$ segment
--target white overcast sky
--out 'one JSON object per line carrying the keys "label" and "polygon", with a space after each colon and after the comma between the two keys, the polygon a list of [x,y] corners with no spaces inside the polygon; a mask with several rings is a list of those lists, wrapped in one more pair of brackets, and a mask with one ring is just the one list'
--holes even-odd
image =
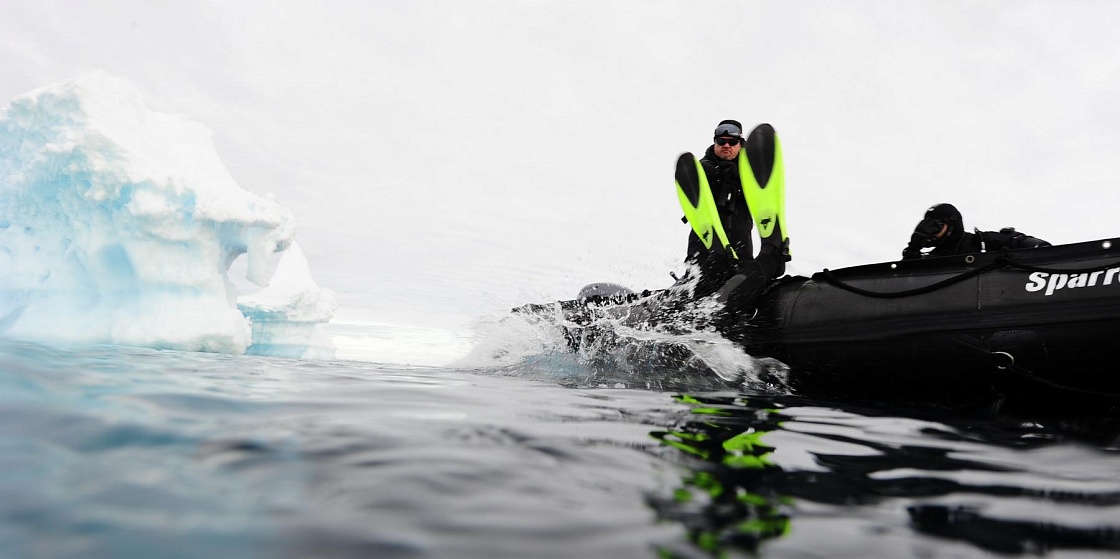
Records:
{"label": "white overcast sky", "polygon": [[241,186],[257,194],[272,193],[297,216],[298,237],[319,283],[338,292],[344,316],[423,325],[500,313],[517,303],[570,297],[586,282],[617,281],[636,287],[663,287],[683,254],[686,238],[670,174],[678,153],[706,149],[714,125],[723,118],[772,123],[781,135],[787,164],[787,211],[797,274],[897,258],[926,206],[948,200],[963,211],[967,225],[990,229],[1011,225],[1057,244],[1116,236],[1113,217],[1120,208],[1120,3],[1112,1],[797,1],[515,0],[299,1],[5,0],[0,9],[0,100],[96,69],[134,82],[157,111],[182,113],[212,129],[219,154]]}

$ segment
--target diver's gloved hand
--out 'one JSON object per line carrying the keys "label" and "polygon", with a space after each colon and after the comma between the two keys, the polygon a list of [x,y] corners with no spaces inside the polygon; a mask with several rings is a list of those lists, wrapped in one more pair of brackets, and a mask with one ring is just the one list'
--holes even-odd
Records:
{"label": "diver's gloved hand", "polygon": [[903,260],[916,259],[922,258],[923,256],[921,249],[928,246],[929,237],[917,231],[912,234],[911,240],[902,252],[902,256]]}
{"label": "diver's gloved hand", "polygon": [[1001,229],[998,233],[1009,236],[1006,245],[1010,248],[1035,248],[1052,246],[1049,242],[1017,231],[1012,227],[1007,227]]}
{"label": "diver's gloved hand", "polygon": [[910,244],[915,246],[915,243],[925,247],[933,246],[936,237],[941,231],[944,225],[941,221],[933,219],[927,218],[919,222],[912,235]]}
{"label": "diver's gloved hand", "polygon": [[916,247],[912,244],[906,247],[902,252],[902,260],[918,259],[922,258],[922,254],[919,247]]}
{"label": "diver's gloved hand", "polygon": [[922,257],[921,249],[934,246],[936,239],[936,235],[940,233],[943,227],[943,222],[934,219],[926,218],[919,222],[915,228],[908,245],[903,251],[902,256],[904,260],[913,259],[917,259]]}

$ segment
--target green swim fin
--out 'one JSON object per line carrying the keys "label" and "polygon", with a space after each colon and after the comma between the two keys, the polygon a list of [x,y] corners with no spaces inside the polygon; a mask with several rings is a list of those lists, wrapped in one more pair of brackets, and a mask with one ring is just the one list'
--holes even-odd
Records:
{"label": "green swim fin", "polygon": [[773,243],[782,248],[788,243],[788,233],[784,212],[784,169],[780,143],[773,127],[768,124],[759,124],[748,136],[738,158],[740,178],[743,192],[760,237],[763,243]]}
{"label": "green swim fin", "polygon": [[678,197],[686,218],[693,230],[707,248],[711,248],[714,242],[718,239],[720,246],[731,252],[734,257],[738,257],[730,246],[729,241],[720,219],[712,193],[702,166],[692,153],[686,152],[677,159],[675,175]]}

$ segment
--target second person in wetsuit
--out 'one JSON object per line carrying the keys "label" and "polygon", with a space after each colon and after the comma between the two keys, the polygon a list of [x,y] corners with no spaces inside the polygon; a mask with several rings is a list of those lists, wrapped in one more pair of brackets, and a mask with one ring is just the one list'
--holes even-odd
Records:
{"label": "second person in wetsuit", "polygon": [[910,241],[902,254],[904,260],[1001,250],[1050,246],[1046,241],[1018,232],[1013,228],[1005,228],[998,231],[983,231],[969,232],[965,229],[961,213],[951,204],[943,203],[935,205],[928,209],[922,219],[915,228]]}

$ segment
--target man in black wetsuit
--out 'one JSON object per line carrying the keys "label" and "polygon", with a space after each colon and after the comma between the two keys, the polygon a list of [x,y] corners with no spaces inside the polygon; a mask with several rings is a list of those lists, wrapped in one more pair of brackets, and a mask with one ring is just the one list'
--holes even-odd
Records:
{"label": "man in black wetsuit", "polygon": [[[1050,246],[1049,242],[1017,232],[1014,228],[1004,228],[997,232],[993,231],[982,232],[977,230],[974,234],[965,230],[960,212],[952,204],[942,203],[929,208],[915,229],[910,242],[902,254],[904,260],[955,255],[1007,249],[1030,248]],[[927,252],[922,251],[928,248],[933,248]]]}
{"label": "man in black wetsuit", "polygon": [[[714,131],[713,143],[700,160],[714,198],[723,228],[738,259],[717,243],[708,250],[694,232],[689,233],[687,262],[699,266],[700,276],[693,295],[698,299],[718,292],[721,300],[739,305],[750,305],[772,279],[783,274],[787,257],[783,247],[764,242],[757,257],[754,257],[752,238],[753,220],[743,192],[739,176],[738,157],[745,138],[741,123],[735,120],[722,120]],[[783,236],[779,233],[772,236],[780,243]]]}
{"label": "man in black wetsuit", "polygon": [[[740,257],[749,259],[753,257],[752,237],[753,221],[743,193],[739,176],[737,159],[744,139],[741,123],[734,120],[724,120],[715,128],[713,145],[709,146],[700,161],[705,173],[725,231],[731,246]],[[733,257],[725,250],[708,250],[694,232],[689,233],[687,261],[700,265],[702,270],[733,263]]]}

